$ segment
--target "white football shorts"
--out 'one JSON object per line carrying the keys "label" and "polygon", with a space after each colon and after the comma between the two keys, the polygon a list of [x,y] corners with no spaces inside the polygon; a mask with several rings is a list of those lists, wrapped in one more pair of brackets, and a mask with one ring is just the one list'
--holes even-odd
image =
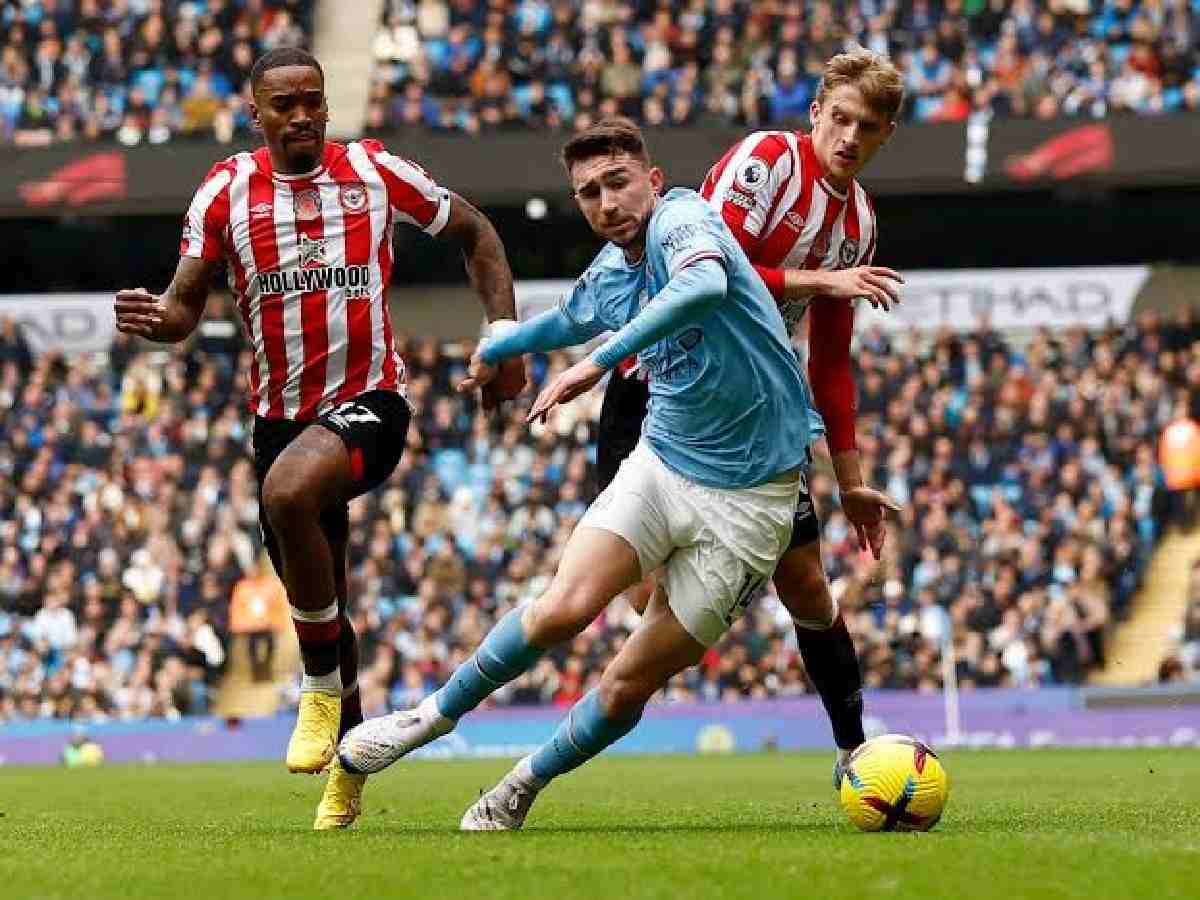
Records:
{"label": "white football shorts", "polygon": [[637,551],[643,575],[665,567],[660,583],[666,592],[671,610],[689,633],[705,647],[715,642],[762,591],[789,543],[793,520],[802,483],[798,470],[769,483],[748,489],[717,489],[699,485],[670,470],[642,440],[623,463],[610,485],[597,497],[579,524],[607,530],[625,539]]}

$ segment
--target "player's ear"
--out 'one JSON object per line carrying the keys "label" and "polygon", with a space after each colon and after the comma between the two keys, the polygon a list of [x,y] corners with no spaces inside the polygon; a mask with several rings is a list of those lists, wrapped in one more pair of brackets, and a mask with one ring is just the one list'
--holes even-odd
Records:
{"label": "player's ear", "polygon": [[653,192],[657,195],[662,193],[663,188],[665,184],[665,176],[662,169],[656,166],[652,166],[649,171],[649,178]]}
{"label": "player's ear", "polygon": [[256,131],[262,131],[263,127],[259,113],[259,109],[256,103],[251,99],[248,103],[248,109],[250,114],[252,126]]}
{"label": "player's ear", "polygon": [[811,125],[815,128],[818,122],[820,115],[820,104],[814,99],[810,105],[810,119]]}

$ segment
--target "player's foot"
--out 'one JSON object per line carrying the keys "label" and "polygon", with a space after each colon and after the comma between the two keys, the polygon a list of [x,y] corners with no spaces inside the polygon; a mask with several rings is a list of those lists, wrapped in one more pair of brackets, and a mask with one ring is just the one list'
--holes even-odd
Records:
{"label": "player's foot", "polygon": [[335,758],[330,768],[329,775],[313,826],[314,830],[344,829],[350,826],[361,813],[361,795],[367,776],[347,773]]}
{"label": "player's foot", "polygon": [[301,693],[297,721],[287,748],[286,762],[289,772],[313,774],[323,771],[333,759],[337,740],[341,702],[340,694],[321,691],[307,691]]}
{"label": "player's foot", "polygon": [[506,775],[497,786],[485,793],[466,811],[460,824],[460,831],[513,831],[521,829],[539,790],[517,774],[521,766],[520,762],[517,768]]}
{"label": "player's foot", "polygon": [[344,735],[338,747],[338,757],[346,771],[355,774],[371,774],[381,771],[402,757],[453,730],[456,721],[442,716],[432,695],[415,708],[367,720],[351,729]]}
{"label": "player's foot", "polygon": [[833,769],[833,786],[836,791],[840,791],[841,783],[852,751],[842,749],[838,749],[835,758],[835,763]]}

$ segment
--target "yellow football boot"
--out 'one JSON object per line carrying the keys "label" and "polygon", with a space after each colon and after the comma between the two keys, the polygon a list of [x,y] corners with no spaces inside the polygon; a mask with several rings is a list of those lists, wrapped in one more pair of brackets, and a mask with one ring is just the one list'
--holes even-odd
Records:
{"label": "yellow football boot", "polygon": [[335,757],[330,769],[329,775],[313,826],[314,830],[326,830],[348,828],[361,813],[361,795],[367,776],[347,773]]}
{"label": "yellow football boot", "polygon": [[287,747],[286,764],[289,772],[315,774],[324,770],[334,758],[341,710],[341,694],[316,691],[301,692],[297,722]]}

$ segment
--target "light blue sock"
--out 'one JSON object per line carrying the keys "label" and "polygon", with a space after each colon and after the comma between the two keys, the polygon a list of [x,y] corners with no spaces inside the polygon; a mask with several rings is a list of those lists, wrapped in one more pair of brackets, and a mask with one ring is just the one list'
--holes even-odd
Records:
{"label": "light blue sock", "polygon": [[601,708],[598,691],[594,688],[571,708],[551,739],[534,753],[530,761],[532,772],[537,779],[544,783],[557,776],[575,769],[630,732],[640,721],[642,710],[630,718],[617,720],[606,717]]}
{"label": "light blue sock", "polygon": [[447,682],[434,694],[439,712],[448,718],[456,720],[473,709],[500,687],[518,677],[533,666],[545,651],[529,643],[524,635],[520,609],[512,609],[490,631],[472,656],[462,663]]}

